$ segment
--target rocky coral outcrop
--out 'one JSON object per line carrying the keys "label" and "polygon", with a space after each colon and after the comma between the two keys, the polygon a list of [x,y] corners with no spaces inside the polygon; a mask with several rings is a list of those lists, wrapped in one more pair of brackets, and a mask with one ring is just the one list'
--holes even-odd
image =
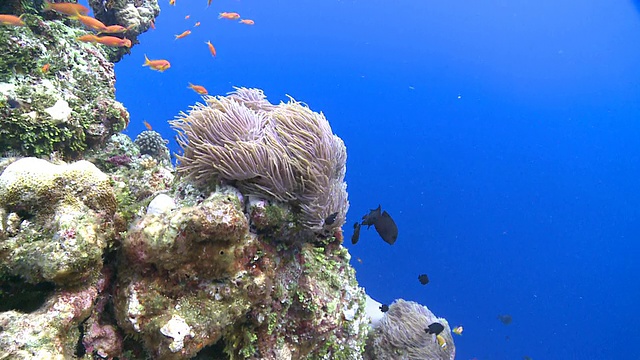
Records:
{"label": "rocky coral outcrop", "polygon": [[[251,232],[245,210],[244,197],[226,187],[215,192],[205,199],[178,198],[162,210],[150,211],[134,223],[123,242],[117,288],[114,298],[117,322],[126,333],[141,340],[147,353],[158,359],[189,359],[204,349],[217,345],[231,359],[261,358],[272,359],[359,358],[367,331],[364,309],[364,294],[355,281],[355,273],[348,263],[349,255],[336,238],[325,239],[324,246],[314,246],[305,241],[284,241],[272,233],[266,236]],[[274,230],[284,226],[285,218],[272,218]]]}
{"label": "rocky coral outcrop", "polygon": [[93,302],[98,295],[97,287],[90,286],[80,290],[71,290],[61,291],[52,296],[40,309],[31,313],[25,313],[13,310],[0,313],[0,359],[28,360],[35,359],[61,360],[74,358],[77,351],[77,344],[81,334],[79,325],[88,317],[93,308]]}

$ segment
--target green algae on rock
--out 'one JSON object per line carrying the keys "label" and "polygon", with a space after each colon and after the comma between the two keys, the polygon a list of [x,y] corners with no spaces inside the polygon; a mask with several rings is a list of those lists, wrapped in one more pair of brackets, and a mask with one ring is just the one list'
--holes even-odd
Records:
{"label": "green algae on rock", "polygon": [[[22,27],[0,27],[0,80],[0,152],[17,151],[25,155],[48,155],[55,151],[66,157],[75,157],[88,148],[104,142],[110,135],[122,130],[128,125],[129,116],[124,106],[115,100],[115,77],[112,63],[107,60],[104,50],[98,46],[77,41],[78,36],[85,34],[82,30],[65,25],[61,20],[45,21],[35,15],[26,15],[22,17],[28,26]],[[49,71],[40,70],[45,64],[49,64]]]}

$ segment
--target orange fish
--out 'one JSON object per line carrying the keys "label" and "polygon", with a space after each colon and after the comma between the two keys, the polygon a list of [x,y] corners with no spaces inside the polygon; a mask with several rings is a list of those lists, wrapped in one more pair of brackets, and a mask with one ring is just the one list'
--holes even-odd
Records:
{"label": "orange fish", "polygon": [[112,34],[117,33],[123,33],[129,30],[129,28],[126,28],[120,25],[116,25],[118,24],[114,25],[106,26],[105,31],[101,31],[104,33],[108,33]]}
{"label": "orange fish", "polygon": [[111,47],[125,47],[129,48],[133,45],[132,44],[130,40],[125,38],[120,38],[112,36],[105,36],[101,37],[96,37],[95,41],[101,44]]}
{"label": "orange fish", "polygon": [[50,68],[50,64],[48,63],[42,66],[41,71],[42,73],[46,73],[48,72]]}
{"label": "orange fish", "polygon": [[216,57],[216,50],[212,43],[209,41],[206,42],[206,43],[208,46],[209,50],[213,57]]}
{"label": "orange fish", "polygon": [[147,56],[145,54],[145,62],[142,66],[148,66],[152,69],[157,71],[162,72],[170,68],[170,64],[169,61],[163,59],[155,60],[149,60]]}
{"label": "orange fish", "polygon": [[190,15],[186,15],[185,17],[185,21],[186,20],[190,18]]}
{"label": "orange fish", "polygon": [[84,15],[79,14],[75,14],[75,15],[69,17],[72,19],[80,21],[84,26],[88,28],[97,32],[106,32],[107,27],[100,21],[92,17]]}
{"label": "orange fish", "polygon": [[182,33],[178,35],[175,35],[175,39],[178,40],[176,39],[181,39],[191,34],[191,31],[189,30],[187,30]]}
{"label": "orange fish", "polygon": [[42,11],[53,11],[69,16],[73,16],[77,14],[86,15],[89,13],[89,9],[81,4],[71,3],[61,2],[63,3],[53,3],[47,0],[45,0],[45,5]]}
{"label": "orange fish", "polygon": [[240,18],[240,14],[233,12],[224,12],[220,13],[218,18],[220,19],[221,18],[232,20],[236,20]]}
{"label": "orange fish", "polygon": [[150,131],[153,130],[151,125],[145,120],[143,120],[143,123],[146,129]]}
{"label": "orange fish", "polygon": [[193,90],[197,93],[201,95],[207,95],[208,93],[208,91],[204,87],[200,85],[196,85],[189,83],[188,89],[189,88]]}
{"label": "orange fish", "polygon": [[240,23],[248,25],[253,25],[256,23],[253,20],[249,19],[243,19],[239,21],[241,22]]}
{"label": "orange fish", "polygon": [[169,4],[173,6],[175,5],[175,0],[169,0]]}
{"label": "orange fish", "polygon": [[150,24],[150,28],[154,29],[155,31],[155,25],[154,21],[151,21]]}
{"label": "orange fish", "polygon": [[79,41],[84,42],[88,42],[93,43],[97,42],[98,37],[96,35],[92,34],[87,34],[76,38]]}
{"label": "orange fish", "polygon": [[195,27],[201,26],[200,25],[201,23],[200,22],[196,22],[194,26]]}
{"label": "orange fish", "polygon": [[21,17],[19,17],[12,15],[0,14],[0,24],[2,25],[17,26],[25,26],[25,24],[21,19]]}

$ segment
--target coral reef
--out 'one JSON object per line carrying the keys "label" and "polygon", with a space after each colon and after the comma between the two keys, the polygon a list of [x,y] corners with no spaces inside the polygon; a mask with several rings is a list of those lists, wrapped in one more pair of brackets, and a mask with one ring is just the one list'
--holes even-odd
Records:
{"label": "coral reef", "polygon": [[[125,128],[129,120],[129,116],[124,106],[115,100],[113,64],[107,60],[104,49],[93,44],[78,42],[75,38],[86,33],[79,29],[71,27],[59,20],[45,21],[37,15],[24,14],[23,19],[28,25],[23,27],[0,27],[0,87],[0,152],[17,151],[25,155],[48,155],[55,151],[66,157],[76,157],[83,151],[106,141],[109,136]],[[47,63],[48,69],[42,70]]]}
{"label": "coral reef", "polygon": [[[170,123],[179,133],[178,141],[184,150],[184,155],[178,157],[180,161],[178,171],[198,181],[218,179],[234,183],[242,192],[267,196],[278,201],[291,203],[301,213],[298,217],[305,227],[314,231],[339,229],[343,224],[348,206],[345,177],[346,150],[342,140],[333,134],[328,122],[321,113],[315,113],[304,105],[293,100],[276,106],[269,103],[260,89],[239,88],[227,97],[205,97],[206,105],[199,104]],[[324,220],[330,216],[336,220],[326,224]]]}
{"label": "coral reef", "polygon": [[[398,300],[387,313],[373,316],[370,310],[376,305],[357,284],[339,225],[325,226],[321,217],[340,211],[342,224],[347,205],[344,178],[344,144],[332,134],[324,117],[295,102],[271,106],[257,90],[239,89],[228,97],[207,101],[279,124],[269,139],[263,138],[263,145],[287,150],[287,159],[292,162],[292,186],[286,198],[278,197],[268,191],[255,191],[265,182],[235,181],[239,188],[210,181],[193,182],[199,176],[176,177],[168,157],[165,141],[156,133],[149,132],[134,142],[125,134],[116,134],[81,154],[87,159],[68,164],[52,155],[50,160],[14,157],[0,158],[0,358],[33,359],[189,359],[193,358],[289,360],[308,359],[410,359],[425,354],[434,359],[452,359],[455,351],[446,320],[436,318],[423,306]],[[442,350],[423,329],[432,321],[444,323],[447,348]],[[297,147],[306,140],[314,151],[313,163]],[[205,163],[208,153],[191,151],[192,161]],[[315,167],[302,174],[300,163]],[[204,169],[205,174],[214,175],[216,170]],[[318,203],[304,205],[311,198]],[[328,186],[323,192],[319,184]]]}

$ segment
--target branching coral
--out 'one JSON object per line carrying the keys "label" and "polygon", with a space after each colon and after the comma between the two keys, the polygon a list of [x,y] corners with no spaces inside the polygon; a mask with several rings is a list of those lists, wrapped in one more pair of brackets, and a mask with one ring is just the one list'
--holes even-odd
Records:
{"label": "branching coral", "polygon": [[[207,181],[214,178],[234,182],[245,193],[267,196],[279,201],[288,202],[299,208],[301,221],[307,227],[316,231],[323,228],[334,229],[343,225],[348,205],[345,180],[346,149],[342,140],[333,133],[323,114],[314,112],[305,105],[290,98],[290,102],[277,105],[270,104],[260,89],[238,88],[227,97],[205,97],[206,104],[196,104],[188,113],[184,113],[170,124],[179,132],[178,141],[184,150],[184,155],[179,157],[180,162],[178,171],[199,181]],[[331,224],[325,224],[324,219],[337,212],[336,221]]]}

